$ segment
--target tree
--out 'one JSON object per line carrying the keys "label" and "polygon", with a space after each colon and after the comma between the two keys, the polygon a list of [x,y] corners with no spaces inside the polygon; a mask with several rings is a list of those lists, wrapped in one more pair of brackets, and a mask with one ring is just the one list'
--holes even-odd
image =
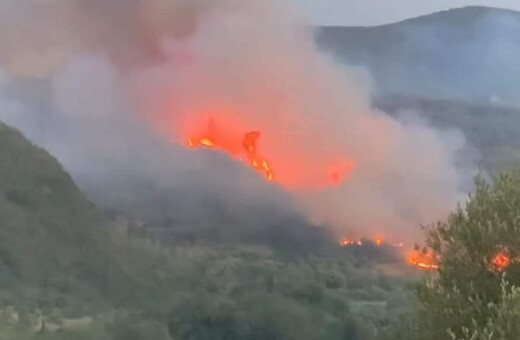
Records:
{"label": "tree", "polygon": [[464,207],[460,207],[444,222],[440,222],[429,229],[426,243],[428,250],[436,254],[440,265],[438,273],[421,283],[417,290],[419,299],[422,304],[419,325],[422,339],[452,339],[461,340],[498,339],[502,340],[518,338],[518,329],[509,326],[514,318],[517,324],[520,320],[519,310],[511,301],[518,301],[518,287],[520,287],[520,172],[499,175],[489,182],[480,177],[475,180],[475,190]]}
{"label": "tree", "polygon": [[247,318],[248,330],[247,338],[259,340],[285,340],[338,339],[338,335],[340,331],[341,324],[336,324],[331,320],[327,320],[318,312],[292,299],[274,294],[259,294],[246,298],[241,305]]}
{"label": "tree", "polygon": [[130,316],[132,317],[121,318],[113,322],[108,328],[112,340],[169,340],[170,338],[166,326],[159,322],[154,320],[147,320],[140,316]]}
{"label": "tree", "polygon": [[207,294],[201,291],[197,294],[190,294],[184,298],[179,299],[169,315],[168,328],[170,336],[175,339],[196,340],[231,340],[244,338],[244,324],[239,309],[235,302],[228,299]]}

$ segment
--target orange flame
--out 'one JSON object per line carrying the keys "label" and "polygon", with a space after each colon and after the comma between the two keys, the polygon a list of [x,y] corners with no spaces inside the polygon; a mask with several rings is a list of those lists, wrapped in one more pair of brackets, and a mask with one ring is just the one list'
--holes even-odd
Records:
{"label": "orange flame", "polygon": [[[243,138],[243,147],[249,159],[250,165],[257,170],[263,173],[268,181],[272,181],[274,178],[274,176],[268,161],[257,154],[257,141],[261,135],[261,133],[257,131],[252,131],[245,134]],[[200,138],[188,138],[188,147],[193,148],[204,146],[210,148],[223,148],[222,146],[217,144],[211,137],[204,137]]]}
{"label": "orange flame", "polygon": [[265,159],[257,155],[257,146],[256,148],[257,141],[262,134],[258,131],[247,132],[244,136],[243,143],[244,147],[250,160],[251,166],[259,171],[263,172],[265,176],[268,181],[272,181],[274,178],[274,176],[268,161]]}
{"label": "orange flame", "polygon": [[257,171],[268,181],[274,181],[290,189],[322,189],[327,186],[335,186],[341,184],[353,169],[353,163],[345,157],[338,157],[323,164],[314,160],[299,152],[294,153],[283,151],[283,158],[278,152],[277,165],[273,165],[272,161],[262,155],[259,149],[259,141],[262,134],[259,130],[243,130],[243,124],[234,118],[230,111],[219,112],[218,123],[212,116],[205,120],[196,119],[187,122],[183,134],[189,148],[197,148],[204,147],[218,149],[227,153],[237,160],[246,162]]}
{"label": "orange flame", "polygon": [[[408,253],[407,258],[408,263],[413,266],[419,269],[424,270],[436,270],[440,268],[437,257],[432,251],[425,251],[413,250]],[[374,239],[373,243],[378,247],[385,246],[397,248],[403,248],[405,243],[387,243],[383,237],[379,236]],[[339,244],[343,247],[361,246],[364,244],[362,240],[355,240],[345,237],[339,240]]]}
{"label": "orange flame", "polygon": [[407,257],[408,263],[420,269],[427,270],[436,270],[440,268],[438,264],[437,259],[434,253],[430,251],[425,251],[421,252],[417,250],[412,250]]}
{"label": "orange flame", "polygon": [[360,240],[353,240],[346,238],[342,238],[340,241],[340,245],[343,247],[358,246],[362,246],[363,244],[364,243]]}
{"label": "orange flame", "polygon": [[502,250],[497,254],[495,255],[491,262],[492,267],[497,270],[500,271],[504,271],[511,264],[511,260],[507,252],[503,250]]}
{"label": "orange flame", "polygon": [[195,147],[204,146],[211,148],[215,147],[215,144],[212,139],[208,138],[195,139],[191,138],[190,138],[188,142],[189,146],[193,148]]}
{"label": "orange flame", "polygon": [[[339,244],[343,247],[347,247],[356,245],[360,246],[364,245],[363,240],[355,240],[345,237],[341,239],[340,238]],[[384,245],[394,247],[402,247],[404,243],[392,244],[386,243],[383,237],[377,236],[373,241],[374,244],[379,247]]]}
{"label": "orange flame", "polygon": [[348,238],[342,238],[340,241],[340,245],[343,247],[347,247],[355,244],[355,241],[347,239]]}

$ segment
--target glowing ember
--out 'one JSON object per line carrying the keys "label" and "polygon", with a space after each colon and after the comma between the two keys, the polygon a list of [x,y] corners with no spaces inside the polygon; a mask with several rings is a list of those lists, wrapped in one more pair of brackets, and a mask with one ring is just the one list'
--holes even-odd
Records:
{"label": "glowing ember", "polygon": [[[365,245],[363,241],[368,239],[354,240],[347,238],[342,238],[339,243],[343,247],[355,246],[354,245],[360,246]],[[383,237],[377,237],[373,240],[373,244],[374,244],[379,247],[382,246],[398,247],[402,247],[404,243],[392,244],[386,243]]]}
{"label": "glowing ember", "polygon": [[504,271],[511,264],[511,260],[509,256],[506,251],[502,250],[492,259],[491,264],[493,268],[499,271]]}
{"label": "glowing ember", "polygon": [[434,253],[430,251],[425,251],[421,252],[417,250],[413,250],[408,256],[407,259],[410,264],[420,269],[427,270],[435,270],[439,269],[439,265],[438,265],[436,257]]}
{"label": "glowing ember", "polygon": [[363,244],[364,243],[360,240],[353,240],[346,238],[344,238],[340,240],[340,245],[343,247],[358,246],[362,246]]}
{"label": "glowing ember", "polygon": [[342,240],[341,238],[340,245],[343,247],[347,247],[355,244],[355,241],[344,238]]}

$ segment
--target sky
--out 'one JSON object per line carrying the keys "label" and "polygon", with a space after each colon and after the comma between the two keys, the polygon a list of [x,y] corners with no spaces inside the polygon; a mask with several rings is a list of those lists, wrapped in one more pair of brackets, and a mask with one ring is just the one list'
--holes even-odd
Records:
{"label": "sky", "polygon": [[520,11],[520,0],[294,0],[302,5],[303,9],[316,24],[325,25],[371,26],[400,21],[405,19],[452,8],[468,6],[472,5],[494,7],[513,9]]}

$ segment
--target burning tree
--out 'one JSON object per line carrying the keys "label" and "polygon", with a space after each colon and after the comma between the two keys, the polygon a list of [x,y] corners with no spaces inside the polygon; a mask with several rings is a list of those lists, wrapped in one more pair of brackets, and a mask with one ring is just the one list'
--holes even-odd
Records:
{"label": "burning tree", "polygon": [[501,175],[489,182],[480,177],[475,180],[475,189],[465,206],[461,206],[449,216],[447,221],[439,223],[428,230],[427,247],[439,257],[439,274],[429,278],[418,287],[418,296],[422,304],[420,320],[421,339],[518,339],[520,312],[518,305],[519,299],[520,274],[520,172]]}

